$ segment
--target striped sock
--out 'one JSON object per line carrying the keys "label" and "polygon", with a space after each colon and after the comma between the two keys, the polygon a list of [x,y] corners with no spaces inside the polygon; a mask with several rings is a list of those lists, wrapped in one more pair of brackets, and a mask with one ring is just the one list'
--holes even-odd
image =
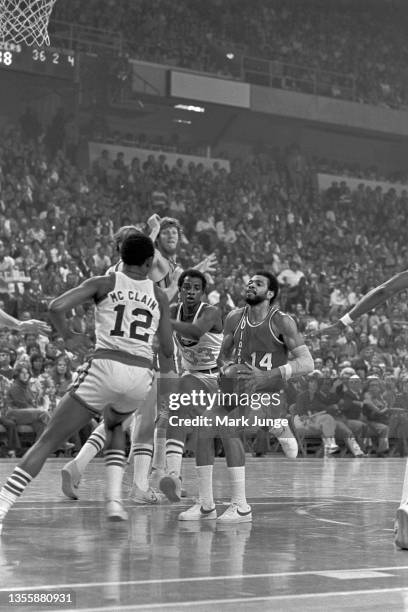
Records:
{"label": "striped sock", "polygon": [[32,481],[32,476],[30,475],[19,467],[16,467],[11,475],[7,480],[5,484],[0,491],[0,513],[7,513],[8,511],[23,493],[26,487]]}
{"label": "striped sock", "polygon": [[126,453],[121,450],[111,449],[106,451],[105,455],[106,475],[106,500],[114,500],[121,501],[122,497],[122,483],[126,458]]}
{"label": "striped sock", "polygon": [[166,445],[166,455],[167,473],[174,473],[178,476],[180,476],[181,470],[182,457],[184,448],[184,443],[174,439],[168,439]]}
{"label": "striped sock", "polygon": [[147,491],[149,487],[148,478],[153,452],[153,445],[149,444],[135,443],[133,447],[134,468],[133,479],[133,484],[143,491]]}
{"label": "striped sock", "polygon": [[106,438],[104,423],[102,423],[94,430],[75,458],[76,465],[80,473],[82,474],[88,464],[97,454],[103,450]]}

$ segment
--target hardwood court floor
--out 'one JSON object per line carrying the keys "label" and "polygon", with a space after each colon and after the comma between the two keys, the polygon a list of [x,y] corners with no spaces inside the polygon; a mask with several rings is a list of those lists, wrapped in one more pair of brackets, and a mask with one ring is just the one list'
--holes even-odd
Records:
{"label": "hardwood court floor", "polygon": [[[176,505],[164,504],[159,507],[127,505],[131,517],[125,526],[107,527],[103,517],[103,487],[104,467],[101,461],[95,461],[89,467],[81,485],[81,501],[66,500],[60,491],[60,469],[65,461],[49,459],[42,473],[7,517],[0,543],[0,609],[7,610],[71,609],[67,606],[9,605],[9,593],[31,593],[36,589],[59,591],[70,588],[76,593],[76,611],[173,610],[215,611],[249,610],[272,611],[408,610],[408,552],[397,551],[393,544],[393,523],[400,496],[406,459],[300,459],[294,462],[270,455],[264,459],[248,459],[247,493],[253,507],[253,524],[219,526],[212,521],[202,524],[177,522],[177,515],[191,500]],[[215,472],[215,490],[220,512],[229,494],[224,460],[217,460]],[[193,460],[185,460],[184,482],[189,492],[195,493]],[[0,461],[0,479],[3,483],[15,461]]]}

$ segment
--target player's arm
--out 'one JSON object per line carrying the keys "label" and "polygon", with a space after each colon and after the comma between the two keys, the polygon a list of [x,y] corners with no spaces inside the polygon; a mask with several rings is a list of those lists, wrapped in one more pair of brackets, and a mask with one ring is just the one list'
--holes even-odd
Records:
{"label": "player's arm", "polygon": [[78,286],[69,290],[51,301],[48,307],[50,320],[52,324],[60,334],[65,338],[71,337],[75,333],[68,329],[65,313],[75,307],[89,300],[97,300],[101,298],[114,288],[115,280],[115,276],[105,276],[93,277],[84,281]]}
{"label": "player's arm", "polygon": [[227,316],[224,323],[223,335],[223,339],[219,355],[217,361],[218,366],[222,374],[225,368],[234,363],[233,357],[234,343],[234,333],[242,315],[242,309],[241,309],[230,312]]}
{"label": "player's arm", "polygon": [[250,364],[246,364],[249,368],[248,376],[244,373],[239,376],[251,378],[254,385],[257,390],[261,390],[265,386],[267,389],[271,383],[277,384],[278,383],[286,382],[292,378],[300,377],[313,371],[314,367],[314,362],[308,347],[306,345],[303,337],[298,330],[296,323],[289,315],[281,313],[277,313],[274,319],[277,333],[282,337],[284,342],[291,354],[291,358],[286,364],[270,370],[266,371],[255,368]]}
{"label": "player's arm", "polygon": [[194,324],[193,323],[178,321],[172,318],[171,322],[173,329],[181,334],[185,337],[195,340],[199,340],[203,334],[208,332],[215,327],[221,327],[221,315],[219,310],[212,306],[210,306],[205,308],[201,315]]}
{"label": "player's arm", "polygon": [[174,351],[173,332],[171,323],[169,302],[164,292],[160,288],[156,287],[154,289],[157,301],[158,301],[160,310],[160,320],[157,332],[158,340],[159,338],[160,347],[165,357],[169,358],[173,356]]}
{"label": "player's arm", "polygon": [[359,317],[385,302],[390,298],[402,291],[408,289],[408,270],[399,273],[373,289],[366,294],[355,304],[351,310],[342,317],[333,325],[319,330],[318,334],[326,334],[336,330],[342,330],[346,327],[352,325]]}
{"label": "player's arm", "polygon": [[150,230],[149,237],[153,242],[153,244],[156,240],[160,232],[160,224],[161,220],[159,215],[158,214],[154,214],[147,220],[147,224]]}
{"label": "player's arm", "polygon": [[45,334],[49,333],[51,329],[49,325],[43,321],[33,319],[25,321],[20,321],[9,315],[4,310],[0,309],[0,327],[4,327],[24,333],[38,333]]}

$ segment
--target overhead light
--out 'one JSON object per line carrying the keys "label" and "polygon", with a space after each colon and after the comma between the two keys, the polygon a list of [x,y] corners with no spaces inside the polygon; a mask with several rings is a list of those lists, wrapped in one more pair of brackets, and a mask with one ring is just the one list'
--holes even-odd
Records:
{"label": "overhead light", "polygon": [[191,111],[189,112],[203,113],[205,112],[205,108],[203,107],[190,105],[178,104],[174,106],[174,108],[182,110]]}
{"label": "overhead light", "polygon": [[234,53],[230,52],[226,54],[227,59],[232,60],[233,60],[235,56]]}
{"label": "overhead light", "polygon": [[188,120],[181,119],[179,118],[175,118],[177,119],[173,119],[173,122],[190,125],[192,124],[192,121]]}

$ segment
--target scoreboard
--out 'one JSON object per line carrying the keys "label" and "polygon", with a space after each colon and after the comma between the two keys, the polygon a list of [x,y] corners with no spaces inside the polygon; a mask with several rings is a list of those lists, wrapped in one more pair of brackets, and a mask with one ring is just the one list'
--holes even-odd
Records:
{"label": "scoreboard", "polygon": [[35,75],[45,76],[68,80],[74,80],[76,73],[76,56],[74,52],[50,47],[30,47],[9,43],[4,43],[0,42],[0,69],[12,72],[22,72]]}

